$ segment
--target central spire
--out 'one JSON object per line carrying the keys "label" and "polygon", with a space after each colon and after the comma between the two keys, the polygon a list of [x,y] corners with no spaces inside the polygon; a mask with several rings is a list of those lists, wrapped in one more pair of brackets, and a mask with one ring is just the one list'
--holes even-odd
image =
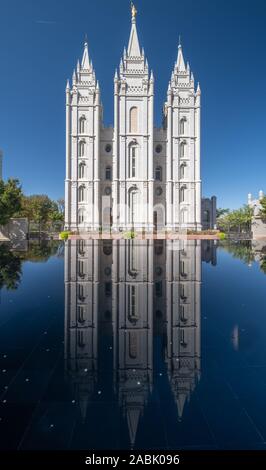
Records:
{"label": "central spire", "polygon": [[179,36],[178,54],[177,59],[177,67],[179,71],[186,71],[185,63],[184,61],[182,49],[181,40]]}
{"label": "central spire", "polygon": [[136,20],[137,10],[134,4],[131,1],[131,6],[132,22],[131,31],[128,46],[128,56],[131,57],[141,57],[140,47],[139,44],[137,31],[136,24]]}

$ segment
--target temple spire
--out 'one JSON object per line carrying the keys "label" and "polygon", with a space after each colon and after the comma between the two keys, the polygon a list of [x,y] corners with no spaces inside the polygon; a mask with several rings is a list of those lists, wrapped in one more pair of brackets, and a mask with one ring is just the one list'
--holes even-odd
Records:
{"label": "temple spire", "polygon": [[84,46],[84,50],[81,65],[81,69],[85,69],[88,70],[90,69],[90,65],[88,49],[88,45],[87,38],[85,40]]}
{"label": "temple spire", "polygon": [[141,57],[140,47],[139,44],[137,31],[136,24],[136,17],[137,11],[133,3],[131,2],[132,23],[130,36],[128,46],[128,56],[131,57]]}
{"label": "temple spire", "polygon": [[180,41],[180,36],[179,38],[178,52],[177,61],[177,65],[178,71],[186,71],[185,63],[184,60],[183,56],[182,47]]}

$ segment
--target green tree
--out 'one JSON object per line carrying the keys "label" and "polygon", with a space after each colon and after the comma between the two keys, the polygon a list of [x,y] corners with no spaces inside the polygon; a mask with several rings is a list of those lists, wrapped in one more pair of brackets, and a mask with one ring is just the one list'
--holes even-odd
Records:
{"label": "green tree", "polygon": [[6,225],[11,217],[17,213],[21,209],[22,197],[22,192],[19,180],[15,179],[10,179],[5,183],[2,179],[0,182],[0,225]]}
{"label": "green tree", "polygon": [[52,201],[51,210],[50,209],[49,220],[53,223],[57,223],[57,221],[60,225],[63,223],[64,219],[64,213],[61,206],[59,205],[58,201]]}
{"label": "green tree", "polygon": [[64,219],[64,214],[62,211],[62,205],[59,209],[59,202],[51,200],[47,195],[32,195],[30,196],[23,196],[22,203],[21,215],[27,217],[30,222],[38,225],[39,235],[40,235],[42,229],[47,228],[51,228],[54,224],[58,225],[58,229],[60,230],[62,226]]}
{"label": "green tree", "polygon": [[243,231],[250,231],[252,216],[252,209],[248,205],[244,205],[242,208],[224,213],[217,221],[218,227],[225,231],[229,232],[233,232],[238,231],[239,235]]}
{"label": "green tree", "polygon": [[217,219],[229,213],[230,211],[230,209],[226,208],[218,208],[217,207],[216,214]]}

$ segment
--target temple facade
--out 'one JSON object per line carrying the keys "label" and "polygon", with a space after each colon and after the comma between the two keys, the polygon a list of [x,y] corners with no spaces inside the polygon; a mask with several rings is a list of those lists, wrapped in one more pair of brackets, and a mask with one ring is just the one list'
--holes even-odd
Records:
{"label": "temple facade", "polygon": [[105,229],[114,231],[135,230],[144,230],[148,232],[156,230],[172,230],[186,229],[201,230],[200,119],[201,95],[199,83],[196,88],[193,74],[188,63],[185,63],[181,44],[178,45],[177,57],[170,79],[163,109],[163,120],[161,129],[154,126],[154,106],[155,78],[149,67],[144,51],[139,45],[136,20],[136,8],[132,7],[131,29],[128,45],[124,50],[119,67],[114,76],[114,127],[108,128],[104,127],[100,87],[89,54],[87,41],[85,42],[82,60],[74,70],[71,84],[67,81],[66,94],[66,136],[65,225],[66,229],[83,233]]}

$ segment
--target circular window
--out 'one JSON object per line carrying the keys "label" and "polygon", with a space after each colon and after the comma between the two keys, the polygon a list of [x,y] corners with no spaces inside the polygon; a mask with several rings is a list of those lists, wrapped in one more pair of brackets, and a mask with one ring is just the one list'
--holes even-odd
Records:
{"label": "circular window", "polygon": [[105,268],[104,271],[104,272],[106,276],[110,276],[111,272],[111,268],[109,266]]}
{"label": "circular window", "polygon": [[111,193],[111,187],[106,187],[105,189],[105,193],[106,195],[110,195]]}
{"label": "circular window", "polygon": [[112,146],[109,144],[108,143],[105,147],[105,151],[108,153],[110,153],[112,149]]}
{"label": "circular window", "polygon": [[162,268],[158,266],[159,267],[156,267],[155,271],[156,275],[160,276],[162,273]]}
{"label": "circular window", "polygon": [[162,149],[162,145],[158,144],[155,149],[157,151],[155,152],[159,154],[160,152],[161,154]]}
{"label": "circular window", "polygon": [[157,196],[158,196],[162,195],[163,191],[161,187],[157,187],[155,192]]}

